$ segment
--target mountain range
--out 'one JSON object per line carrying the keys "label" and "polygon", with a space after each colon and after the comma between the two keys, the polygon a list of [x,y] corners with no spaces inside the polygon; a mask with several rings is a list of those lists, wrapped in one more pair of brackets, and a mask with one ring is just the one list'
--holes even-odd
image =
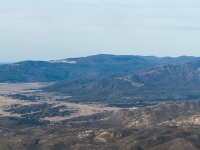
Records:
{"label": "mountain range", "polygon": [[47,92],[55,92],[71,97],[64,100],[74,102],[103,102],[110,106],[129,107],[140,107],[158,104],[159,102],[168,101],[172,101],[175,103],[179,103],[183,101],[194,101],[200,99],[200,57],[195,57],[183,56],[174,58],[170,57],[163,57],[161,58],[153,56],[110,55],[97,55],[78,58],[71,58],[59,60],[43,61],[26,61],[9,64],[0,65],[0,82],[55,82],[54,84],[44,88],[43,90]]}
{"label": "mountain range", "polygon": [[194,57],[184,56],[174,58],[170,57],[161,57],[163,58],[152,56],[143,56],[121,55],[108,55],[100,54],[102,55],[97,55],[85,57],[77,58],[71,58],[59,60],[45,61],[26,61],[18,62],[10,64],[6,64],[0,65],[0,82],[52,82],[64,80],[79,79],[89,79],[98,78],[103,76],[112,75],[128,72],[135,70],[140,70],[159,65],[169,64],[173,63],[188,62],[200,59],[198,57]]}
{"label": "mountain range", "polygon": [[96,79],[67,80],[56,83],[53,85],[45,88],[46,91],[52,92],[54,91],[68,95],[73,96],[73,99],[89,102],[97,102],[99,101],[112,104],[113,103],[128,103],[132,103],[140,105],[145,105],[141,103],[145,103],[147,105],[156,104],[162,101],[169,101],[178,102],[186,100],[196,100],[200,99],[200,61],[196,60],[191,62],[184,62],[173,64],[155,66],[147,69],[138,70],[120,74],[107,76]]}
{"label": "mountain range", "polygon": [[[42,61],[26,61],[9,64],[4,64],[0,65],[0,83],[21,83],[19,84],[2,84],[3,93],[1,95],[0,134],[0,149],[6,149],[13,150],[17,149],[40,150],[135,150],[195,150],[200,149],[200,101],[200,61],[200,57],[193,57],[183,56],[175,58],[170,57],[138,56],[97,55],[88,57],[76,58],[69,58],[60,60]],[[22,87],[21,82],[47,82],[48,84],[44,83],[41,89],[27,88],[18,91],[12,91]],[[19,85],[17,88],[12,85]],[[87,113],[91,111],[96,113]],[[99,108],[103,108],[102,112]]]}

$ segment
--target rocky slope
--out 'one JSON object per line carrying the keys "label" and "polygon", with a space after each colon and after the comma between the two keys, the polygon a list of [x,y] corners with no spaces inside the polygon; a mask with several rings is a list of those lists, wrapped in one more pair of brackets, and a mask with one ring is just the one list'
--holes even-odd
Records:
{"label": "rocky slope", "polygon": [[[30,120],[25,122],[19,118],[9,117],[0,117],[0,149],[7,149],[14,150],[18,149],[41,150],[111,150],[161,150],[159,149],[168,150],[195,150],[200,149],[200,134],[199,121],[194,124],[188,124],[179,118],[185,117],[185,120],[188,120],[196,115],[200,113],[200,103],[195,102],[191,103],[183,103],[178,105],[166,103],[163,103],[156,106],[132,110],[122,110],[118,112],[114,112],[89,116],[85,116],[68,120],[50,125],[43,124],[37,125],[30,124]],[[176,120],[178,124],[170,124]]]}
{"label": "rocky slope", "polygon": [[161,103],[155,106],[151,106],[144,108],[124,109],[117,111],[101,113],[102,114],[97,114],[89,116],[75,118],[64,121],[62,122],[65,124],[70,123],[75,125],[73,126],[79,127],[83,126],[91,128],[91,127],[95,127],[99,128],[103,126],[106,127],[110,128],[114,127],[123,128],[135,128],[139,129],[144,128],[151,128],[158,125],[163,125],[178,126],[182,127],[183,126],[199,126],[200,124],[200,118],[199,120],[200,112],[200,102],[186,102],[179,104],[165,103]]}

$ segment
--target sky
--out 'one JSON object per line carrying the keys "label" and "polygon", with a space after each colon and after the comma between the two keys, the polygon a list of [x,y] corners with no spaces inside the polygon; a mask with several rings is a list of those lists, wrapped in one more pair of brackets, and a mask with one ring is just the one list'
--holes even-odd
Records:
{"label": "sky", "polygon": [[99,54],[134,55],[142,55],[144,56],[153,55],[161,57],[168,56],[176,57],[181,55],[200,56],[200,0],[109,0],[0,0],[0,62],[9,62],[27,60],[54,60],[73,57],[80,57]]}

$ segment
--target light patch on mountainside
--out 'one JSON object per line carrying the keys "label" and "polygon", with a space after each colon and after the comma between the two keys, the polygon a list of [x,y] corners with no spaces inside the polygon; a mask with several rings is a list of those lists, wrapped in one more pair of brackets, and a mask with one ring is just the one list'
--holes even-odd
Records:
{"label": "light patch on mountainside", "polygon": [[199,126],[200,124],[200,114],[198,113],[190,116],[181,116],[170,121],[166,121],[159,124],[163,125],[161,124],[167,124],[171,126]]}
{"label": "light patch on mountainside", "polygon": [[53,63],[62,63],[75,64],[78,62],[74,61],[69,61],[65,59],[61,59],[63,60],[51,60],[48,62]]}
{"label": "light patch on mountainside", "polygon": [[116,79],[127,81],[131,83],[132,83],[133,86],[140,87],[144,85],[145,84],[136,83],[128,79],[124,78],[118,78]]}

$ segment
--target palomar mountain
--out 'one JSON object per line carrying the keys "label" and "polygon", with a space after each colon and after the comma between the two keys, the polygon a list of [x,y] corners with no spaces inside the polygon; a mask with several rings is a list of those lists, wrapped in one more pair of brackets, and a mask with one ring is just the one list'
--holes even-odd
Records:
{"label": "palomar mountain", "polygon": [[197,60],[200,58],[196,57],[182,56],[177,58],[167,57],[162,57],[162,58],[151,56],[140,56],[122,55],[116,56],[118,55],[97,55],[93,56],[76,58],[72,58],[60,60],[52,61],[25,61],[9,64],[0,65],[0,82],[45,82],[58,81],[72,79],[86,79],[96,78],[108,75],[123,73],[135,70],[139,70],[144,69],[158,65],[169,64],[174,63],[187,62]]}

